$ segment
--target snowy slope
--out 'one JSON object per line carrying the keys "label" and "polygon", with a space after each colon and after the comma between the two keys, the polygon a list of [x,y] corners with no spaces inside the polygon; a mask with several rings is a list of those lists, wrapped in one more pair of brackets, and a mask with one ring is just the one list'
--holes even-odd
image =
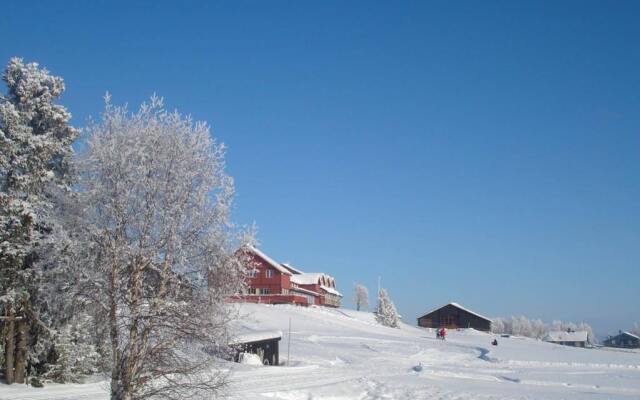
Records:
{"label": "snowy slope", "polygon": [[[471,330],[449,333],[447,341],[436,340],[434,331],[403,325],[398,330],[377,325],[371,313],[346,310],[244,304],[242,329],[279,330],[283,332],[280,353],[281,362],[287,362],[288,324],[291,317],[291,359],[288,366],[272,367],[230,364],[233,371],[230,395],[233,399],[331,400],[356,399],[640,399],[640,353],[589,349],[570,348],[525,338],[498,338],[499,346],[491,346],[492,335]],[[84,385],[51,385],[43,389],[0,386],[0,399],[107,399],[106,384],[98,382]],[[420,364],[423,371],[417,372],[412,368]]]}

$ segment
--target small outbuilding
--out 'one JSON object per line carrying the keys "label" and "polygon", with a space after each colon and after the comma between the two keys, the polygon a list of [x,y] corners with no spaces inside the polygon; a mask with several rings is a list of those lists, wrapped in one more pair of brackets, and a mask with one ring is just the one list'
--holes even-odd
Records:
{"label": "small outbuilding", "polygon": [[481,331],[490,331],[492,321],[488,318],[463,307],[459,303],[452,302],[428,312],[417,319],[418,326],[430,328],[445,328],[449,329],[468,328],[472,328]]}
{"label": "small outbuilding", "polygon": [[625,348],[640,348],[640,337],[636,335],[629,332],[620,331],[618,335],[612,337],[612,336],[603,341],[604,346],[610,347]]}
{"label": "small outbuilding", "polygon": [[267,365],[279,365],[279,343],[282,337],[282,331],[253,331],[243,333],[236,336],[230,343],[231,347],[235,350],[234,361],[239,362],[242,353],[247,353],[254,354],[258,356],[262,364]]}
{"label": "small outbuilding", "polygon": [[552,343],[563,345],[576,347],[580,347],[585,348],[588,342],[588,331],[550,331],[544,339],[546,341]]}

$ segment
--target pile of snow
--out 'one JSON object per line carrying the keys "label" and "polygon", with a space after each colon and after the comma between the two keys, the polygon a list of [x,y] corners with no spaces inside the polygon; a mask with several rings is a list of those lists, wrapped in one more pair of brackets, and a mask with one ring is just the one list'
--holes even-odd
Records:
{"label": "pile of snow", "polygon": [[261,366],[263,365],[261,360],[259,356],[255,354],[249,353],[240,353],[239,356],[239,363],[241,364],[248,365]]}

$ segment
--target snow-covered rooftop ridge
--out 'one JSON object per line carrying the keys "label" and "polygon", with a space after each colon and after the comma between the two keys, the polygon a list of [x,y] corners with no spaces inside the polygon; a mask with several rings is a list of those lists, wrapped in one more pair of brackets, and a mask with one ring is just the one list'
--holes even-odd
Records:
{"label": "snow-covered rooftop ridge", "polygon": [[276,330],[254,331],[250,331],[245,329],[239,334],[233,337],[230,344],[237,344],[255,342],[266,340],[275,339],[280,339],[282,336],[282,331]]}
{"label": "snow-covered rooftop ridge", "polygon": [[588,338],[588,334],[587,331],[573,331],[569,332],[565,331],[550,331],[544,340],[550,342],[586,342]]}
{"label": "snow-covered rooftop ridge", "polygon": [[333,294],[337,296],[343,297],[342,294],[335,289],[330,287],[324,286],[326,285],[322,285],[319,287],[329,293]]}
{"label": "snow-covered rooftop ridge", "polygon": [[324,274],[318,273],[303,273],[299,274],[296,274],[291,276],[291,281],[298,284],[308,285],[317,284],[319,279]]}
{"label": "snow-covered rooftop ridge", "polygon": [[640,336],[634,334],[628,331],[624,331],[620,334],[625,334],[632,337],[640,340]]}
{"label": "snow-covered rooftop ridge", "polygon": [[459,309],[467,312],[480,318],[490,321],[492,321],[492,319],[472,311],[466,308],[455,302],[451,302],[438,307],[433,309],[427,312],[421,314],[423,315],[420,316],[423,316],[431,313],[445,307],[449,305],[453,306]]}
{"label": "snow-covered rooftop ridge", "polygon": [[281,272],[287,275],[291,275],[291,272],[287,269],[272,259],[264,253],[255,247],[250,245],[248,246],[247,246],[251,251],[259,257],[261,258],[271,266]]}
{"label": "snow-covered rooftop ridge", "polygon": [[282,267],[283,266],[287,269],[294,274],[302,274],[304,273],[300,270],[287,263],[282,263]]}

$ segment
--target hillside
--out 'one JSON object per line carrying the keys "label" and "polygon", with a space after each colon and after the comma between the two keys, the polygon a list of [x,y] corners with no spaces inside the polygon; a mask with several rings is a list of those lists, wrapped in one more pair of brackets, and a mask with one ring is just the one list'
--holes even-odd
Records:
{"label": "hillside", "polygon": [[[403,324],[400,329],[384,328],[375,322],[371,313],[340,309],[312,308],[244,304],[240,307],[243,330],[282,330],[285,335],[281,343],[280,358],[284,364],[287,360],[287,330],[290,317],[292,322],[291,343],[291,359],[288,366],[270,367],[230,364],[232,371],[230,395],[233,399],[331,400],[366,399],[582,399],[640,399],[640,353],[597,349],[581,349],[559,346],[524,338],[498,338],[499,346],[491,346],[492,335],[471,330],[450,332],[446,341],[436,340],[434,332]],[[0,399],[107,399],[106,381],[79,385],[50,385],[42,389],[13,386],[0,388]],[[420,364],[423,371],[417,372],[412,368]]]}
{"label": "hillside", "polygon": [[[236,399],[261,398],[296,400],[301,399],[499,399],[503,398],[560,399],[581,399],[587,397],[595,399],[636,399],[640,397],[640,353],[611,351],[600,349],[579,349],[550,344],[526,338],[498,338],[499,346],[491,346],[494,335],[470,330],[450,332],[446,341],[436,340],[434,332],[404,324],[398,329],[382,327],[376,323],[372,314],[366,312],[285,306],[242,305],[246,328],[279,329],[286,332],[290,316],[292,321],[290,366],[277,368],[238,366],[235,380]],[[286,335],[281,346],[281,360],[286,361]],[[422,364],[422,372],[414,372],[413,367]]]}

